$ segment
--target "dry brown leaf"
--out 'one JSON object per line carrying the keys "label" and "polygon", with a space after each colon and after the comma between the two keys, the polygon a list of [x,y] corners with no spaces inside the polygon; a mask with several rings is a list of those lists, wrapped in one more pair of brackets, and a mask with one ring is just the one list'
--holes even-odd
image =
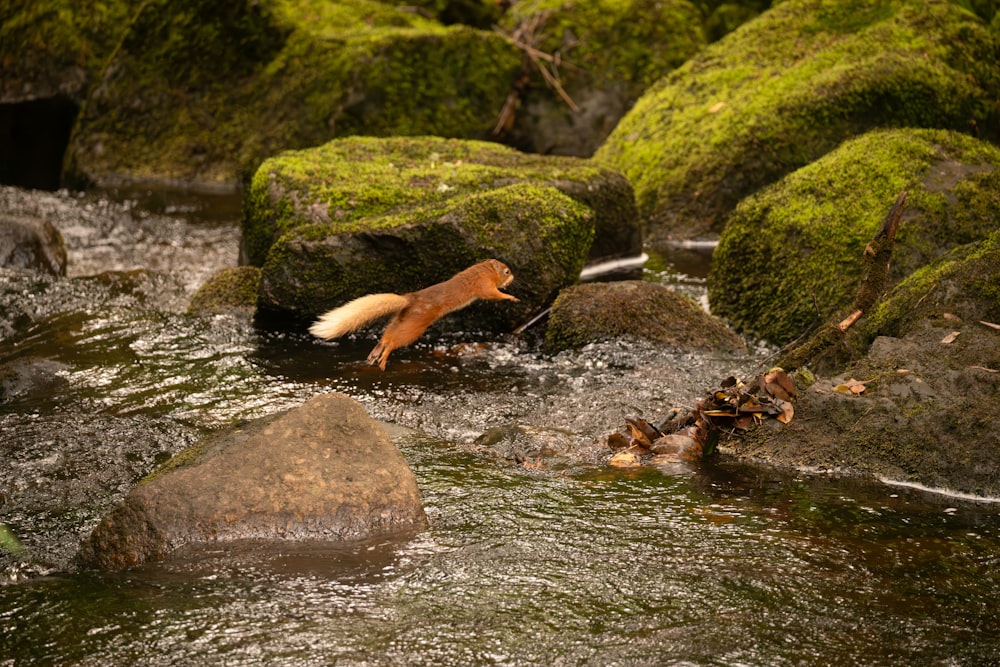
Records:
{"label": "dry brown leaf", "polygon": [[956,321],[961,321],[961,318],[951,313],[946,312],[942,316],[944,319]]}
{"label": "dry brown leaf", "polygon": [[794,405],[790,402],[779,399],[775,399],[775,405],[781,409],[781,413],[777,415],[776,419],[783,424],[788,424],[792,419],[794,415]]}
{"label": "dry brown leaf", "polygon": [[640,457],[630,450],[622,450],[613,455],[609,461],[609,465],[617,467],[636,467],[641,465]]}
{"label": "dry brown leaf", "polygon": [[656,454],[680,453],[692,447],[696,446],[696,442],[692,437],[682,434],[676,433],[663,436],[653,443],[652,451]]}
{"label": "dry brown leaf", "polygon": [[836,386],[836,392],[858,395],[864,392],[866,388],[865,386],[866,382],[860,381],[852,378],[841,384]]}
{"label": "dry brown leaf", "polygon": [[616,433],[609,434],[607,444],[612,451],[616,451],[624,449],[631,444],[629,439],[624,434]]}
{"label": "dry brown leaf", "polygon": [[949,344],[953,342],[960,335],[961,331],[953,331],[950,333],[941,340],[941,344]]}
{"label": "dry brown leaf", "polygon": [[768,394],[775,398],[787,401],[793,401],[797,394],[796,389],[792,380],[783,369],[776,367],[767,372],[763,377],[763,387]]}
{"label": "dry brown leaf", "polygon": [[649,448],[652,443],[639,427],[630,421],[626,421],[626,426],[636,443],[644,447]]}

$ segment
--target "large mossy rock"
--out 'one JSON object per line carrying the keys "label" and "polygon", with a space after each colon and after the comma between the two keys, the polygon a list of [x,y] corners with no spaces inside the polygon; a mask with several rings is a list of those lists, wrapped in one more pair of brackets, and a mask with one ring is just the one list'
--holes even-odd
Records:
{"label": "large mossy rock", "polygon": [[244,223],[245,249],[250,263],[263,264],[259,308],[311,316],[363,294],[375,292],[406,293],[446,279],[475,262],[492,256],[510,265],[516,278],[510,291],[521,299],[521,304],[477,304],[447,319],[455,326],[506,330],[555,297],[560,289],[576,282],[587,258],[638,254],[642,243],[630,185],[620,174],[579,159],[528,155],[491,143],[425,137],[384,139],[347,138],[313,149],[285,153],[262,164],[251,184]]}
{"label": "large mossy rock", "polygon": [[651,88],[620,123],[594,158],[623,172],[634,185],[640,213],[649,222],[652,241],[717,234],[737,202],[766,185],[824,155],[846,139],[879,127],[925,127],[996,132],[998,113],[998,78],[995,43],[982,19],[944,0],[925,2],[857,0],[787,0],[708,47]]}
{"label": "large mossy rock", "polygon": [[899,193],[907,190],[907,203],[893,249],[890,280],[893,284],[957,246],[981,239],[1000,226],[1000,148],[955,132],[939,130],[886,130],[872,132],[847,142],[833,152],[743,202],[734,211],[715,251],[709,283],[709,297],[713,313],[729,320],[737,329],[783,345],[853,302],[861,277],[863,252]]}
{"label": "large mossy rock", "polygon": [[254,540],[341,542],[425,528],[426,520],[416,481],[404,458],[383,430],[356,401],[342,394],[317,395],[299,408],[255,422],[184,450],[138,485],[115,510],[109,512],[81,547],[80,561],[86,566],[111,570],[169,558],[174,551],[187,545]]}
{"label": "large mossy rock", "polygon": [[[776,424],[728,441],[722,447],[737,455],[793,467],[861,472],[893,480],[995,498],[1000,494],[1000,423],[996,418],[992,399],[1000,394],[1000,332],[984,323],[1000,323],[1000,231],[984,240],[959,247],[940,260],[916,272],[897,286],[867,317],[848,331],[848,347],[860,357],[833,370],[833,377],[821,377],[799,393],[793,429]],[[865,383],[861,393],[836,389],[853,379]]]}
{"label": "large mossy rock", "polygon": [[122,179],[193,182],[202,185],[233,186],[251,175],[263,159],[285,149],[321,144],[335,136],[436,134],[463,137],[487,137],[520,66],[520,53],[500,34],[459,26],[447,27],[406,9],[372,1],[274,0],[219,3],[206,0],[152,0],[141,7],[86,102],[70,144],[66,175],[71,182],[113,183]]}
{"label": "large mossy rock", "polygon": [[640,338],[688,350],[745,350],[744,342],[720,321],[704,311],[694,300],[663,285],[640,281],[619,281],[577,285],[564,290],[553,304],[546,332],[546,347],[551,352],[580,347],[586,344],[616,338]]}
{"label": "large mossy rock", "polygon": [[[518,91],[519,104],[503,140],[525,151],[543,154],[591,156],[648,86],[680,65],[706,44],[700,11],[688,0],[595,0],[586,3],[569,0],[544,0],[515,3],[499,23],[517,43],[528,45],[558,60],[558,64],[524,55],[524,84]],[[541,67],[547,68],[553,80],[558,80],[560,91],[539,72]]]}
{"label": "large mossy rock", "polygon": [[107,2],[88,1],[67,3],[62,0],[13,0],[5,4],[0,28],[0,104],[15,103],[63,96],[78,105],[84,101],[90,86],[99,77],[106,62],[128,29],[129,20],[134,11],[134,3],[118,0]]}

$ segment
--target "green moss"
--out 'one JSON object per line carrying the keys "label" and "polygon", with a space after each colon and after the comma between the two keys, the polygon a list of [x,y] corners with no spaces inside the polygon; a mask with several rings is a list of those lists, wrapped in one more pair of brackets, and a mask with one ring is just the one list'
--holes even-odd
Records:
{"label": "green moss", "polygon": [[845,139],[875,127],[908,126],[968,129],[971,122],[984,129],[993,128],[997,117],[998,72],[987,64],[994,60],[994,45],[984,25],[973,16],[944,1],[923,3],[823,0],[787,0],[707,48],[653,87],[621,122],[594,158],[622,171],[634,184],[640,212],[666,235],[719,232],[726,215],[744,196],[827,153]]}
{"label": "green moss", "polygon": [[189,313],[209,313],[236,308],[255,308],[260,280],[260,269],[256,267],[243,266],[220,270],[201,286],[193,296],[189,305]]}
{"label": "green moss", "polygon": [[867,345],[876,335],[903,336],[917,321],[938,318],[947,313],[966,319],[994,321],[1000,317],[1000,232],[996,231],[981,241],[956,248],[939,261],[913,272],[876,306],[865,322],[857,345]]}
{"label": "green moss", "polygon": [[498,34],[457,27],[450,28],[399,8],[365,0],[329,3],[318,0],[273,0],[225,6],[203,0],[186,0],[180,4],[154,0],[146,3],[110,66],[103,85],[91,95],[72,142],[67,171],[100,182],[122,177],[130,179],[172,179],[233,185],[249,177],[266,157],[285,149],[320,144],[335,136],[361,133],[374,135],[423,133],[469,137],[486,136],[520,64],[519,53]]}
{"label": "green moss", "polygon": [[698,9],[686,0],[596,0],[589,2],[575,2],[571,0],[541,0],[514,4],[501,23],[509,31],[544,16],[533,36],[538,48],[545,53],[556,54],[568,65],[558,68],[562,83],[572,88],[576,80],[582,77],[591,82],[612,81],[635,89],[636,96],[665,73],[680,65],[706,43]]}
{"label": "green moss", "polygon": [[499,145],[485,142],[453,140],[435,137],[393,138],[354,137],[330,142],[313,149],[286,152],[263,163],[250,183],[244,220],[244,241],[251,263],[262,265],[274,240],[300,225],[315,223],[328,225],[328,233],[346,233],[397,225],[396,219],[386,214],[418,205],[425,206],[514,182],[546,182],[556,184],[589,184],[610,172],[582,160],[527,155]]}
{"label": "green moss", "polygon": [[150,482],[167,473],[183,467],[192,465],[199,461],[206,453],[206,449],[203,443],[198,443],[182,450],[173,456],[162,465],[157,468],[150,473],[139,482],[139,486]]}
{"label": "green moss", "polygon": [[[591,210],[553,188],[518,182],[509,186],[485,190],[380,216],[348,227],[333,223],[317,223],[301,226],[282,236],[273,246],[263,267],[262,303],[272,308],[312,315],[356,297],[371,292],[405,293],[442,281],[475,262],[494,257],[515,267],[519,298],[532,307],[544,302],[578,276],[595,233]],[[501,317],[512,319],[506,311]]]}
{"label": "green moss", "polygon": [[[14,0],[5,7],[0,25],[0,59],[3,63],[4,93],[9,96],[19,89],[33,97],[40,94],[69,93],[77,102],[82,101],[89,86],[100,77],[101,69],[128,29],[135,3],[123,1],[82,0],[70,4],[59,0]],[[74,74],[77,69],[83,73],[82,78]]]}
{"label": "green moss", "polygon": [[896,282],[956,246],[981,237],[1000,226],[996,186],[1000,149],[961,134],[935,130],[891,130],[870,133],[848,142],[822,159],[791,174],[773,186],[742,202],[734,211],[714,255],[709,290],[713,312],[731,321],[737,328],[779,343],[788,342],[852,302],[860,279],[862,252],[901,190],[908,191],[907,207],[894,247],[891,278]]}

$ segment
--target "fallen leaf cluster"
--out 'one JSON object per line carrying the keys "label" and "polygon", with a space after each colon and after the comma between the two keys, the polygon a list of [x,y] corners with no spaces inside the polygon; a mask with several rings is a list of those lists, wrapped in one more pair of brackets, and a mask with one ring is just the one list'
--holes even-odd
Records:
{"label": "fallen leaf cluster", "polygon": [[711,391],[697,403],[694,409],[687,412],[676,410],[658,427],[641,418],[625,417],[625,432],[616,432],[608,436],[607,445],[614,453],[608,463],[618,467],[633,467],[647,463],[657,464],[695,461],[711,454],[720,434],[746,430],[771,417],[786,425],[794,416],[793,404],[797,394],[794,384],[784,370],[776,367],[744,383],[735,377],[725,378],[717,389]]}

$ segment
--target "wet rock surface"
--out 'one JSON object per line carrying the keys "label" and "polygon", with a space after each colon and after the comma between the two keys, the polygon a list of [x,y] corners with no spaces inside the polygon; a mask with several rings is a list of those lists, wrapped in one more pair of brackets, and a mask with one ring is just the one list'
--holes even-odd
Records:
{"label": "wet rock surface", "polygon": [[549,350],[558,351],[616,337],[641,338],[685,349],[736,351],[745,349],[744,342],[720,321],[707,313],[690,298],[663,285],[640,281],[617,281],[619,282],[582,284],[564,290],[553,305],[546,333],[546,345]]}
{"label": "wet rock surface", "polygon": [[48,221],[34,218],[0,215],[0,266],[13,269],[21,269],[59,275],[66,275],[66,250],[60,232]]}
{"label": "wet rock surface", "polygon": [[136,487],[119,507],[106,516],[83,545],[79,558],[87,566],[115,569],[168,558],[173,549],[192,544],[244,540],[340,541],[361,539],[424,526],[426,522],[415,478],[395,445],[357,402],[341,394],[331,393],[314,396],[301,407],[252,423],[187,449]]}

